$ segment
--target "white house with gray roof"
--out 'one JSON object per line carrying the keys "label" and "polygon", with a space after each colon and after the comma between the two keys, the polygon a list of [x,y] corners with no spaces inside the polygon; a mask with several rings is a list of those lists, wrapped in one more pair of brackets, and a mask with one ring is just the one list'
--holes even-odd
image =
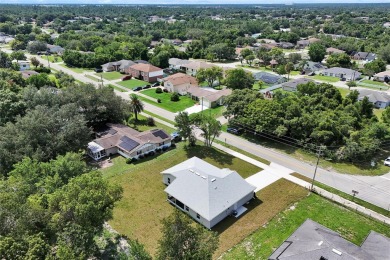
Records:
{"label": "white house with gray roof", "polygon": [[355,70],[350,69],[346,68],[336,67],[331,67],[333,68],[326,69],[322,71],[322,74],[326,76],[337,77],[341,79],[344,78],[348,81],[353,81],[358,79],[361,78],[361,73]]}
{"label": "white house with gray roof", "polygon": [[237,172],[226,168],[222,169],[216,167],[196,157],[193,157],[185,161],[162,172],[163,178],[163,183],[169,186],[165,190],[168,196],[168,201],[173,205],[185,212],[201,224],[210,229],[228,216],[246,210],[243,205],[253,198],[255,187],[246,182]]}
{"label": "white house with gray roof", "polygon": [[390,105],[390,95],[389,95],[385,92],[380,91],[368,90],[364,89],[360,89],[359,92],[358,100],[360,101],[367,97],[370,103],[371,103],[377,108],[385,108]]}

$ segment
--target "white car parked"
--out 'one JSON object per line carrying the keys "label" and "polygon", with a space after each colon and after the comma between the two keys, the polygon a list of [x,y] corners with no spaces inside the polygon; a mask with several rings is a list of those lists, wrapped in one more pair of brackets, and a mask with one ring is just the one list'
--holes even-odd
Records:
{"label": "white car parked", "polygon": [[390,166],[390,157],[388,157],[388,158],[384,160],[384,165],[386,166]]}

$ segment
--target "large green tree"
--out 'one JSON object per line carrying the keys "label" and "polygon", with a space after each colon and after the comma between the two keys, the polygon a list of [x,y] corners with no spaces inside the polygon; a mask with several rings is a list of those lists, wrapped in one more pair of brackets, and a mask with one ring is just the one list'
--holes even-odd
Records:
{"label": "large green tree", "polygon": [[244,71],[241,67],[236,69],[231,69],[226,71],[226,76],[225,83],[228,88],[235,89],[241,89],[252,88],[254,83],[254,78],[252,74],[252,73]]}
{"label": "large green tree", "polygon": [[138,120],[138,114],[142,112],[144,108],[144,104],[143,103],[136,94],[132,94],[130,97],[130,106],[131,110],[134,114],[135,118],[135,120]]}
{"label": "large green tree", "polygon": [[196,77],[199,83],[200,82],[206,82],[208,86],[208,87],[212,88],[214,84],[217,80],[220,81],[223,75],[223,71],[221,67],[215,66],[214,66],[210,68],[202,68],[197,72]]}
{"label": "large green tree", "polygon": [[218,246],[218,237],[216,233],[209,231],[197,224],[193,225],[192,221],[183,213],[177,210],[168,217],[162,220],[162,231],[163,236],[159,242],[159,246],[157,258],[162,260],[171,259],[187,259],[200,260],[211,259],[214,252]]}
{"label": "large green tree", "polygon": [[190,137],[192,134],[192,123],[189,116],[187,112],[178,112],[180,113],[176,116],[175,117],[175,125],[181,137],[182,136],[184,139],[185,140],[190,139]]}
{"label": "large green tree", "polygon": [[324,58],[326,54],[326,48],[320,43],[314,43],[310,44],[308,53],[311,61],[316,62],[321,62]]}

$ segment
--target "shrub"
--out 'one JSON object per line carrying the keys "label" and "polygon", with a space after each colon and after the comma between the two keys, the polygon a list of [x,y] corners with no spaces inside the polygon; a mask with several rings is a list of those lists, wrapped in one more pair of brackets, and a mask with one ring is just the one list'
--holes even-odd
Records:
{"label": "shrub", "polygon": [[147,120],[147,125],[150,126],[155,126],[155,122],[153,117],[148,117]]}
{"label": "shrub", "polygon": [[168,93],[168,90],[164,88],[163,91],[163,92]]}
{"label": "shrub", "polygon": [[152,151],[150,152],[149,153],[150,157],[151,156],[155,155],[155,153],[156,152]]}
{"label": "shrub", "polygon": [[160,103],[162,102],[161,99],[157,99],[157,102]]}
{"label": "shrub", "polygon": [[137,158],[142,159],[145,157],[142,153],[140,156],[139,154],[139,157]]}
{"label": "shrub", "polygon": [[162,149],[162,151],[166,151],[168,148],[164,146]]}
{"label": "shrub", "polygon": [[159,94],[164,92],[162,90],[159,86],[158,88],[156,88],[155,92]]}
{"label": "shrub", "polygon": [[176,148],[176,144],[175,143],[171,143],[171,147],[170,145],[171,148]]}
{"label": "shrub", "polygon": [[52,71],[48,68],[44,67],[38,67],[34,68],[34,72],[35,71],[39,73],[46,73],[48,74]]}
{"label": "shrub", "polygon": [[175,92],[175,93],[172,94],[170,100],[174,102],[176,102],[180,100],[179,94]]}
{"label": "shrub", "polygon": [[132,162],[132,158],[126,158],[126,162],[125,160],[126,164],[131,164]]}

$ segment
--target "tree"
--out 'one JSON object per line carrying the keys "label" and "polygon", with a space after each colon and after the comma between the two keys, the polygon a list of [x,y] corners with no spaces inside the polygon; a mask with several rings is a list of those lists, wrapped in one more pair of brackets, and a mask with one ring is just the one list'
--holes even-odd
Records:
{"label": "tree", "polygon": [[318,43],[313,43],[309,46],[309,50],[308,53],[310,57],[310,59],[314,62],[321,62],[324,58],[326,54],[326,49],[322,44]]}
{"label": "tree", "polygon": [[254,60],[255,60],[255,56],[252,54],[253,55],[249,55],[245,57],[246,62],[248,63],[251,68]]}
{"label": "tree", "polygon": [[382,118],[383,122],[389,125],[390,125],[390,106],[389,106],[383,111],[382,116]]}
{"label": "tree", "polygon": [[213,45],[212,45],[207,48],[207,53],[211,54],[219,60],[224,60],[222,59],[230,60],[234,58],[235,56],[235,48],[225,43],[218,43]]}
{"label": "tree", "polygon": [[236,68],[238,69],[233,69],[226,71],[227,77],[226,75],[225,83],[228,88],[235,89],[239,89],[252,88],[254,83],[254,79],[252,73],[244,71],[242,68]]}
{"label": "tree", "polygon": [[35,57],[31,57],[30,60],[31,64],[35,67],[37,68],[40,64],[40,61]]}
{"label": "tree", "polygon": [[223,71],[221,67],[216,66],[212,66],[214,67],[204,69],[204,68],[199,69],[199,70],[196,75],[197,80],[200,82],[207,82],[208,86],[208,87],[212,88],[215,81],[221,79],[223,75]]}
{"label": "tree", "polygon": [[178,130],[179,133],[184,139],[185,140],[189,139],[192,133],[192,129],[191,122],[190,118],[187,112],[178,112],[180,113],[176,116],[175,117],[175,126]]}
{"label": "tree", "polygon": [[285,66],[285,71],[286,71],[288,75],[288,79],[289,81],[290,74],[294,67],[294,64],[292,62],[288,62]]}
{"label": "tree", "polygon": [[19,115],[23,115],[25,112],[26,105],[25,103],[18,94],[8,89],[0,89],[0,115],[1,113],[0,122],[0,127],[8,122],[14,122],[17,116]]}
{"label": "tree", "polygon": [[43,52],[47,50],[47,44],[43,42],[37,41],[33,41],[27,45],[27,51],[32,54],[35,54],[39,52]]}
{"label": "tree", "polygon": [[357,85],[358,84],[354,81],[350,81],[346,83],[350,91],[351,87],[356,87]]}
{"label": "tree", "polygon": [[264,82],[261,80],[257,81],[257,83],[258,87],[259,85],[259,89],[261,89],[265,86],[265,82]]}
{"label": "tree", "polygon": [[257,99],[264,99],[263,95],[257,90],[251,89],[236,89],[238,90],[233,90],[232,94],[227,97],[224,104],[226,107],[226,111],[222,114],[227,118],[232,118],[244,116],[247,105],[253,102]]}
{"label": "tree", "polygon": [[159,242],[159,246],[157,255],[157,259],[165,260],[166,259],[190,259],[197,260],[212,259],[213,254],[217,248],[218,244],[218,238],[216,233],[205,229],[198,224],[194,227],[191,220],[183,213],[176,209],[173,214],[162,220],[162,232],[163,236]]}
{"label": "tree", "polygon": [[27,84],[39,89],[46,86],[53,86],[53,84],[46,73],[42,73],[34,75],[31,76],[26,80]]}
{"label": "tree", "polygon": [[138,122],[138,114],[142,112],[144,109],[144,105],[142,101],[140,100],[136,94],[132,94],[130,97],[130,106],[131,110],[134,114],[136,122],[137,120]]}
{"label": "tree", "polygon": [[[364,66],[365,72],[370,71],[374,72],[374,74],[377,73],[381,72],[386,70],[386,64],[383,60],[379,59],[377,59],[373,61],[365,64]],[[367,75],[371,77],[370,75],[366,74]]]}
{"label": "tree", "polygon": [[25,60],[27,59],[24,52],[19,50],[19,51],[12,52],[10,56],[12,60],[13,59],[14,59],[18,61],[21,60]]}
{"label": "tree", "polygon": [[351,59],[349,55],[345,53],[333,53],[327,58],[326,62],[329,67],[338,67],[349,68],[352,66]]}
{"label": "tree", "polygon": [[289,61],[293,63],[294,64],[298,64],[302,59],[302,55],[299,53],[290,53],[289,56]]}
{"label": "tree", "polygon": [[206,146],[211,147],[214,140],[214,139],[220,135],[222,126],[220,122],[212,116],[208,114],[194,114],[196,115],[191,118],[193,124],[197,126],[202,132],[201,136],[204,137]]}
{"label": "tree", "polygon": [[12,60],[7,53],[0,51],[0,68],[11,68],[12,64]]}
{"label": "tree", "polygon": [[387,63],[390,63],[390,44],[388,44],[384,46],[378,50],[378,54],[379,58]]}

